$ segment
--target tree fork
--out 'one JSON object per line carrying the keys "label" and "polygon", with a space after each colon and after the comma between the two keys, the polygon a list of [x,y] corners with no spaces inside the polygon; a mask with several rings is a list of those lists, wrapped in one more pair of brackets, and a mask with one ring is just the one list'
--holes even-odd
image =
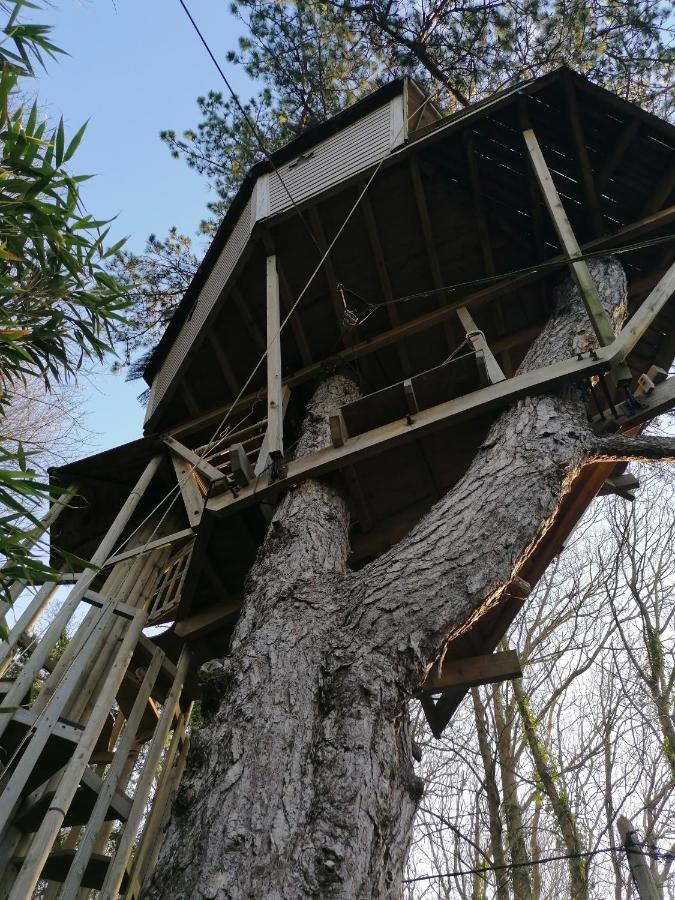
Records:
{"label": "tree fork", "polygon": [[[582,387],[571,385],[554,394],[521,399],[497,418],[462,479],[400,543],[358,572],[347,572],[348,516],[346,499],[336,481],[306,481],[296,486],[282,499],[247,582],[245,603],[228,655],[206,666],[207,724],[197,732],[148,896],[222,898],[397,897],[421,787],[413,772],[406,703],[435,663],[442,660],[447,641],[498,600],[553,521],[561,499],[579,468],[602,452],[587,420]],[[556,310],[520,366],[524,372],[572,356],[575,337],[593,334],[576,287],[567,276],[556,289]],[[320,385],[308,409],[298,453],[309,452],[328,443],[328,415],[356,395],[356,388],[338,375]],[[603,305],[612,315],[626,298],[625,276],[616,260],[595,260],[589,265]]]}

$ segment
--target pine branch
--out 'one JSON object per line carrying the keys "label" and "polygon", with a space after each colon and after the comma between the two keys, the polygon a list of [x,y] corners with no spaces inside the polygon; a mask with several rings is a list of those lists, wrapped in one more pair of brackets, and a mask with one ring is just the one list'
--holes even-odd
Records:
{"label": "pine branch", "polygon": [[675,436],[663,435],[665,436],[655,435],[633,436],[622,434],[614,434],[606,436],[598,437],[594,450],[594,461],[675,461]]}

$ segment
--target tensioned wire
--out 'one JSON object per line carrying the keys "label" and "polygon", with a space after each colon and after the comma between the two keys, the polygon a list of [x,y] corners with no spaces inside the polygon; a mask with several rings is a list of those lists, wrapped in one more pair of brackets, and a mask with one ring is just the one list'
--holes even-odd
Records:
{"label": "tensioned wire", "polygon": [[536,866],[551,862],[593,857],[605,853],[621,853],[636,852],[632,849],[644,846],[648,849],[640,851],[640,855],[658,858],[670,858],[673,854],[660,848],[642,842],[629,848],[623,847],[609,847],[597,848],[593,850],[569,854],[560,854],[533,860],[526,860],[521,862],[464,869],[447,872],[424,875],[403,879],[403,884],[408,884],[450,878],[457,878],[467,875],[510,870]]}

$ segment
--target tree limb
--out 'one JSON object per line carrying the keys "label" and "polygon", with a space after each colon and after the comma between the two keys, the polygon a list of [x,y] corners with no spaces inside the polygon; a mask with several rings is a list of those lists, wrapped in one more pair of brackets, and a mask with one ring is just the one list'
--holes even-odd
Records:
{"label": "tree limb", "polygon": [[657,435],[632,436],[619,433],[598,438],[594,449],[593,462],[610,461],[642,461],[675,460],[675,436]]}

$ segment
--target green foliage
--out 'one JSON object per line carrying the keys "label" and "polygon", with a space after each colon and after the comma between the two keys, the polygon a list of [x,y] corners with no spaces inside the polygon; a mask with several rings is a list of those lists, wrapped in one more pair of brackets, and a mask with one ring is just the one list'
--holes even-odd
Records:
{"label": "green foliage", "polygon": [[[13,386],[39,375],[48,390],[53,383],[73,377],[85,359],[101,359],[111,347],[113,326],[123,324],[122,312],[126,304],[121,288],[107,270],[107,261],[120,250],[122,242],[106,249],[107,223],[95,219],[83,210],[78,187],[87,176],[72,176],[66,168],[82,140],[85,125],[68,141],[62,119],[54,129],[40,118],[36,103],[29,108],[17,102],[23,79],[32,75],[34,65],[61,52],[51,41],[48,26],[18,22],[21,9],[39,9],[41,5],[23,0],[0,2],[0,12],[7,16],[0,43],[0,226],[0,416],[5,402],[11,401]],[[0,577],[0,597],[7,600],[9,583],[16,578],[42,579],[52,571],[32,555],[24,528],[39,524],[32,510],[47,500],[50,492],[27,463],[22,446],[11,447],[0,431],[0,554],[6,562]]]}
{"label": "green foliage", "polygon": [[[151,347],[161,335],[177,303],[187,288],[197,268],[197,260],[193,252],[190,238],[172,228],[164,241],[152,235],[148,238],[144,251],[138,254],[120,250],[111,261],[110,271],[123,288],[129,304],[126,322],[116,330],[117,340],[125,347],[126,365],[130,363],[131,353]],[[129,378],[141,377],[144,356],[130,369]]]}

